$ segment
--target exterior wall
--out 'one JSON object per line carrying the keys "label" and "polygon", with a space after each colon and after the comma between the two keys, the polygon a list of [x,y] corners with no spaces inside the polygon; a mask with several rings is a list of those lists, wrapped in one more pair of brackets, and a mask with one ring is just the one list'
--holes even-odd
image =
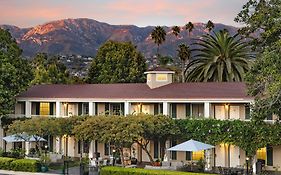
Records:
{"label": "exterior wall", "polygon": [[227,167],[227,146],[225,144],[222,144],[215,146],[215,166]]}
{"label": "exterior wall", "polygon": [[16,103],[15,106],[15,114],[18,115],[24,115],[24,111],[22,111],[22,105],[24,104],[20,103]]}
{"label": "exterior wall", "polygon": [[229,158],[230,156],[229,161],[230,161],[229,163],[230,167],[236,167],[240,165],[240,151],[239,147],[231,145],[229,145],[230,149],[229,147]]}
{"label": "exterior wall", "polygon": [[98,115],[102,115],[105,114],[105,104],[103,103],[97,103],[98,107],[97,109],[98,109],[97,113]]}
{"label": "exterior wall", "polygon": [[186,104],[184,103],[182,104],[177,104],[177,119],[185,119],[186,117]]}
{"label": "exterior wall", "polygon": [[[280,172],[281,164],[281,146],[277,146],[273,147],[273,166],[279,166],[279,170]],[[271,168],[273,169],[273,167],[268,167]]]}
{"label": "exterior wall", "polygon": [[151,89],[163,86],[169,84],[173,82],[173,75],[172,73],[168,73],[167,76],[167,81],[157,81],[156,78],[157,73],[148,73],[147,76],[148,76],[148,74],[151,76],[151,80],[146,82],[148,83],[147,84]]}
{"label": "exterior wall", "polygon": [[135,103],[133,103],[130,105],[130,109],[129,113],[132,114],[137,114],[141,112],[145,114],[152,114],[153,116],[154,112],[154,104],[148,103],[139,104]]}

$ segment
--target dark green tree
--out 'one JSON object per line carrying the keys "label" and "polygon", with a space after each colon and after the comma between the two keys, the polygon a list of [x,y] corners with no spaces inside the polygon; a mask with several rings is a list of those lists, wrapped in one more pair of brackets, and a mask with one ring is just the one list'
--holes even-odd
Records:
{"label": "dark green tree", "polygon": [[102,46],[100,48],[89,69],[87,80],[88,83],[134,83],[145,82],[145,77],[144,73],[146,70],[146,64],[143,56],[136,48],[131,42],[124,42],[108,41]]}
{"label": "dark green tree", "polygon": [[207,28],[210,33],[211,31],[211,29],[212,31],[215,26],[214,23],[210,20],[209,19],[206,25],[206,30]]}
{"label": "dark green tree", "polygon": [[182,79],[182,83],[185,82],[185,66],[186,62],[190,60],[191,58],[191,52],[189,48],[190,47],[185,44],[181,44],[178,46],[177,53],[178,51],[178,56],[181,62],[181,68],[182,70],[181,75]]}
{"label": "dark green tree", "polygon": [[194,26],[192,22],[188,22],[185,26],[186,30],[188,31],[189,35],[189,37],[191,33],[194,28]]}
{"label": "dark green tree", "polygon": [[155,44],[157,44],[157,55],[158,59],[160,57],[159,48],[161,44],[165,41],[166,37],[166,32],[163,27],[159,26],[156,26],[153,30],[151,34],[152,39],[153,39]]}
{"label": "dark green tree", "polygon": [[239,31],[245,35],[249,35],[254,37],[253,43],[257,51],[260,51],[268,47],[276,44],[276,42],[279,42],[279,48],[281,41],[280,42],[281,32],[281,25],[280,21],[281,15],[281,0],[249,0],[243,7],[242,11],[238,15],[235,19],[236,23],[237,22],[243,23],[244,27]]}
{"label": "dark green tree", "polygon": [[250,68],[250,58],[254,56],[251,54],[249,44],[237,35],[231,36],[228,32],[224,31],[219,32],[214,34],[214,36],[208,34],[203,36],[202,39],[198,39],[198,43],[194,44],[200,47],[197,51],[199,53],[194,56],[197,59],[195,59],[189,63],[186,70],[187,74],[186,81],[194,81],[198,82],[203,81],[215,81],[219,82],[230,81],[244,81],[244,75]]}
{"label": "dark green tree", "polygon": [[13,109],[15,101],[15,96],[19,94],[19,93],[27,88],[30,83],[32,79],[32,72],[27,60],[22,59],[21,55],[22,53],[21,49],[18,46],[16,42],[8,31],[0,28],[0,116],[2,116],[11,113]]}
{"label": "dark green tree", "polygon": [[177,38],[180,33],[180,27],[178,26],[174,26],[173,28],[172,26],[172,31],[175,36],[176,36]]}
{"label": "dark green tree", "polygon": [[68,72],[65,65],[59,61],[57,57],[48,57],[48,55],[44,53],[40,53],[36,55],[37,56],[33,59],[32,63],[34,78],[32,81],[32,84],[64,84],[71,83],[71,77]]}

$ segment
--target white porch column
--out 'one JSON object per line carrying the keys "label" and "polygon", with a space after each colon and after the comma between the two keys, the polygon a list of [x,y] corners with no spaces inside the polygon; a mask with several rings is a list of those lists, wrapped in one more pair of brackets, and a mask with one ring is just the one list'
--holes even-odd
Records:
{"label": "white porch column", "polygon": [[92,116],[95,114],[95,110],[94,112],[95,109],[94,102],[89,102],[89,115]]}
{"label": "white porch column", "polygon": [[205,157],[206,163],[205,170],[211,170],[212,167],[211,164],[212,157],[211,159],[212,151],[211,149],[208,150],[206,150],[205,153]]}
{"label": "white porch column", "polygon": [[60,101],[56,101],[56,117],[61,117],[61,102]]}
{"label": "white porch column", "polygon": [[95,149],[94,148],[95,142],[93,141],[90,142],[89,151],[89,159],[93,158],[94,156]]}
{"label": "white porch column", "polygon": [[255,155],[252,159],[253,173],[253,174],[257,174],[257,169],[256,164],[257,160],[257,156]]}
{"label": "white porch column", "polygon": [[25,142],[25,154],[28,155],[29,154],[30,146],[30,142]]}
{"label": "white porch column", "polygon": [[163,102],[163,115],[169,115],[169,109],[168,102]]}
{"label": "white porch column", "polygon": [[124,106],[124,114],[125,116],[130,114],[130,103],[127,101],[125,101]]}
{"label": "white porch column", "polygon": [[210,102],[204,102],[204,116],[205,118],[209,118],[210,116]]}
{"label": "white porch column", "polygon": [[25,104],[25,116],[27,117],[31,117],[31,101],[26,101]]}
{"label": "white porch column", "polygon": [[61,137],[56,137],[56,143],[55,141],[56,150],[55,148],[57,154],[58,152],[60,155],[61,151]]}
{"label": "white porch column", "polygon": [[165,149],[164,160],[162,160],[168,162],[170,159],[170,151],[166,150],[169,148],[170,148],[170,142],[168,139],[165,143]]}

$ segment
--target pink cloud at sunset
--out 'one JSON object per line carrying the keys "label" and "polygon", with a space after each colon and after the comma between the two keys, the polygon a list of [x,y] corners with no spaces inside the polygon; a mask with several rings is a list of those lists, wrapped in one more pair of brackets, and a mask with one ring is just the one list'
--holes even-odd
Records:
{"label": "pink cloud at sunset", "polygon": [[177,25],[184,25],[187,21],[198,22],[205,22],[210,19],[215,22],[238,26],[233,20],[242,7],[246,2],[246,0],[165,0],[144,0],[140,1],[134,0],[106,0],[102,1],[98,0],[58,0],[39,1],[31,0],[0,0],[0,24],[10,24],[22,27],[28,27],[44,23],[49,21],[68,18],[89,18],[112,24],[134,24],[139,26],[156,25],[164,25],[168,26]]}

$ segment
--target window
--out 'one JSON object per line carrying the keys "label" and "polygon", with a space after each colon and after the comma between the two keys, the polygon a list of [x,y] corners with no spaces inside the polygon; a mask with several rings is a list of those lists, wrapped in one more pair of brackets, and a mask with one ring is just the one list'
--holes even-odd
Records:
{"label": "window", "polygon": [[115,115],[120,115],[121,113],[121,104],[119,103],[111,103],[110,106],[110,114]]}
{"label": "window", "polygon": [[190,103],[187,103],[186,106],[186,116],[188,119],[191,115],[191,110],[190,105],[191,107]]}
{"label": "window", "polygon": [[154,140],[154,158],[157,159],[159,158],[159,142],[156,140]]}
{"label": "window", "polygon": [[267,116],[266,120],[273,120],[273,113],[271,113]]}
{"label": "window", "polygon": [[204,104],[192,104],[192,116],[197,117],[202,117],[204,113]]}
{"label": "window", "polygon": [[258,148],[256,155],[257,155],[257,159],[260,160],[266,160],[266,148],[260,148],[259,150]]}
{"label": "window", "polygon": [[147,74],[147,81],[151,81],[151,74]]}
{"label": "window", "polygon": [[167,74],[156,74],[156,81],[167,81],[168,79]]}
{"label": "window", "polygon": [[[177,158],[177,152],[175,151],[171,151],[171,158],[172,160],[176,160]],[[177,144],[176,140],[172,140],[171,142],[171,146],[175,146]]]}
{"label": "window", "polygon": [[187,161],[191,161],[192,159],[192,152],[188,151],[186,153],[186,159]]}
{"label": "window", "polygon": [[50,115],[50,104],[48,103],[40,103],[40,115]]}
{"label": "window", "polygon": [[266,162],[268,166],[273,166],[273,148],[271,147],[266,147],[266,158],[267,158]]}
{"label": "window", "polygon": [[25,113],[25,102],[18,102],[20,106],[20,112],[19,113],[24,115]]}
{"label": "window", "polygon": [[105,143],[104,146],[104,155],[109,156],[107,155],[112,155],[112,151],[110,147],[110,143]]}
{"label": "window", "polygon": [[197,161],[201,159],[204,159],[204,151],[194,151],[196,152],[192,152],[192,160],[197,160]]}

